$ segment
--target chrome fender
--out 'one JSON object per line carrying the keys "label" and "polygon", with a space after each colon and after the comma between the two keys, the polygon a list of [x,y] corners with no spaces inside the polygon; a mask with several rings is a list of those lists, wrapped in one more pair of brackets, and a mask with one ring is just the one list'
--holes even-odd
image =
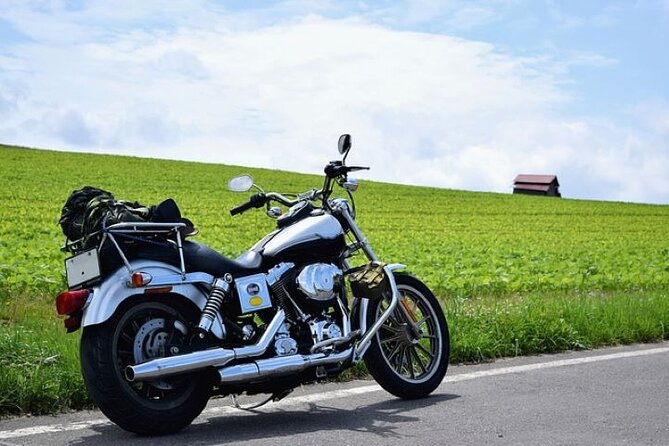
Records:
{"label": "chrome fender", "polygon": [[[92,288],[92,293],[83,311],[81,326],[84,327],[99,324],[107,321],[124,301],[133,296],[144,295],[145,287],[129,287],[130,274],[124,265],[97,286]],[[147,260],[130,261],[132,271],[139,271],[149,273],[153,278],[151,285],[168,285],[172,287],[171,293],[180,295],[194,303],[200,310],[204,309],[208,297],[208,293],[194,284],[199,283],[205,285],[213,281],[214,277],[203,273],[190,274],[187,276],[196,276],[198,280],[183,279],[179,268],[165,263]],[[225,336],[221,320],[218,316],[211,328],[212,334],[221,340]],[[172,279],[167,281],[163,280],[165,278]]]}

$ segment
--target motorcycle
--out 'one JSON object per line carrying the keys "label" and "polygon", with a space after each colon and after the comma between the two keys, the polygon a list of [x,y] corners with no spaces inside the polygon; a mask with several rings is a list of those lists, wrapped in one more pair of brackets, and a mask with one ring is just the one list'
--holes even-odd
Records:
{"label": "motorcycle", "polygon": [[[169,434],[186,427],[199,415],[212,395],[268,394],[267,401],[277,401],[302,384],[330,379],[363,360],[371,376],[388,392],[405,400],[426,397],[440,385],[447,371],[449,355],[449,333],[446,319],[437,299],[423,281],[400,271],[405,265],[381,263],[356,222],[353,195],[359,184],[348,173],[369,168],[345,165],[351,146],[351,135],[342,135],[337,143],[342,159],[326,164],[323,187],[292,196],[263,191],[248,174],[230,179],[228,189],[238,192],[257,191],[248,201],[230,210],[232,216],[263,206],[270,217],[276,218],[277,228],[234,261],[199,243],[186,241],[183,222],[120,222],[103,228],[99,245],[65,261],[69,289],[57,297],[56,306],[70,332],[83,327],[80,346],[81,370],[90,396],[104,414],[123,429],[143,435]],[[121,242],[125,237],[149,243],[144,251],[130,253]],[[113,247],[123,265],[105,272],[105,260],[111,255],[102,246]],[[355,268],[350,262],[360,251],[368,260]],[[348,199],[332,197],[336,185],[348,193]],[[272,203],[289,207],[285,214]]]}

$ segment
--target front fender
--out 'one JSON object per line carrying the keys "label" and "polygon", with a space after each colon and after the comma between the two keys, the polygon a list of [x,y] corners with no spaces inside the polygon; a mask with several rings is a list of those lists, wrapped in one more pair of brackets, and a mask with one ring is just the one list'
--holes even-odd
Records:
{"label": "front fender", "polygon": [[[81,326],[85,327],[102,323],[109,319],[123,302],[133,296],[144,295],[144,288],[136,288],[128,286],[129,274],[126,267],[122,267],[104,280],[100,285],[92,288],[92,294],[83,310]],[[180,274],[180,270],[176,267],[165,263],[147,260],[138,260],[130,262],[133,271],[139,271],[149,273],[155,279],[164,276]],[[200,310],[204,309],[208,297],[207,293],[191,283],[173,285],[170,293],[180,295],[194,303]],[[221,340],[224,336],[221,320],[218,316],[211,328],[212,334]]]}

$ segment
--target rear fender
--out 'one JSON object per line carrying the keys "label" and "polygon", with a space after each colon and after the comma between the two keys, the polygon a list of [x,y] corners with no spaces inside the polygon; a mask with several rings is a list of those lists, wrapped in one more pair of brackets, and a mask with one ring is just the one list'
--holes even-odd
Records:
{"label": "rear fender", "polygon": [[[92,288],[92,293],[83,311],[81,326],[85,327],[102,323],[110,319],[122,303],[134,296],[151,296],[151,294],[145,294],[146,287],[132,287],[128,284],[130,277],[126,267],[122,267],[104,280],[100,285]],[[161,276],[169,276],[174,277],[181,274],[179,269],[166,263],[146,260],[139,260],[130,262],[133,271],[139,271],[148,273],[155,279],[151,282],[159,282]],[[170,294],[177,294],[194,303],[199,309],[203,311],[209,293],[188,280],[183,283],[171,284]],[[221,340],[224,336],[221,319],[218,315],[211,328],[212,334]],[[200,272],[197,280],[206,286],[206,280],[202,280],[210,277],[213,282],[213,277]]]}

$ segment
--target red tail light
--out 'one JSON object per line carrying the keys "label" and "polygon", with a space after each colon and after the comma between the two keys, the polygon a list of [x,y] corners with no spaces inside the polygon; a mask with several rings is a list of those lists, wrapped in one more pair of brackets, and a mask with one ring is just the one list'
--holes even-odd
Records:
{"label": "red tail light", "polygon": [[72,315],[68,317],[64,320],[65,329],[66,328],[67,329],[67,333],[70,333],[75,331],[79,328],[81,323],[81,319],[80,315]]}
{"label": "red tail light", "polygon": [[56,307],[58,315],[67,315],[81,309],[85,304],[89,295],[91,294],[91,290],[78,290],[74,291],[65,291],[59,294],[56,299]]}

